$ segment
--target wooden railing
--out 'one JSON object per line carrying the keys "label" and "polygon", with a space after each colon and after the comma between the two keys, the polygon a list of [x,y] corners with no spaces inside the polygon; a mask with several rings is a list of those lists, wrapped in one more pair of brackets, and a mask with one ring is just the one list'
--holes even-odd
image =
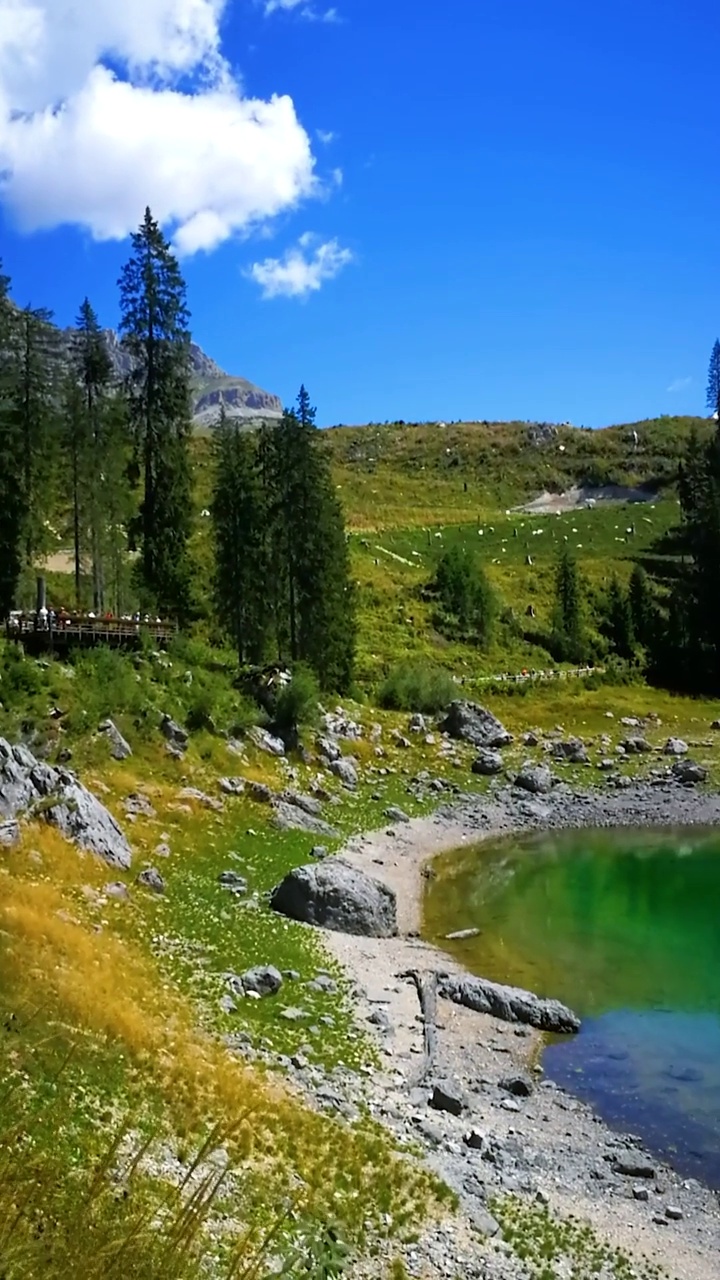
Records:
{"label": "wooden railing", "polygon": [[166,645],[176,634],[177,628],[174,623],[166,621],[124,618],[92,617],[82,614],[48,614],[48,619],[30,613],[11,615],[5,622],[6,638],[32,643],[37,646],[52,648],[56,644],[68,647],[74,643],[81,645],[106,644],[110,646],[132,645],[138,643],[141,635],[146,633],[160,645]]}

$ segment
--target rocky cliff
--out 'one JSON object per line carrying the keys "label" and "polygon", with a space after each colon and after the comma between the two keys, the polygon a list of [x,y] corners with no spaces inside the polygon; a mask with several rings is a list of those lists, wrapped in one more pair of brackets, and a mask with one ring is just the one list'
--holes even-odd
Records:
{"label": "rocky cliff", "polygon": [[[278,419],[282,414],[283,408],[280,398],[256,386],[246,379],[227,373],[195,343],[191,343],[190,352],[193,383],[193,419],[196,426],[212,427],[217,420],[222,403],[229,418],[238,418],[249,421],[261,419]],[[131,367],[131,359],[123,348],[115,330],[104,330],[107,345],[118,380],[126,377]],[[63,337],[69,348],[74,333],[74,329],[65,329]]]}

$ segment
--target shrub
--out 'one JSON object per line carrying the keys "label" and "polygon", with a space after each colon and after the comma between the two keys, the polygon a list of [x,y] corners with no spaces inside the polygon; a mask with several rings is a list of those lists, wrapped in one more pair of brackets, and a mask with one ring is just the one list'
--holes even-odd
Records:
{"label": "shrub", "polygon": [[312,725],[318,717],[319,688],[317,677],[309,668],[299,665],[293,671],[291,680],[280,689],[275,702],[273,713],[273,720],[278,732],[295,731],[301,724]]}
{"label": "shrub", "polygon": [[408,661],[400,664],[389,673],[379,690],[378,695],[380,705],[389,709],[411,711],[432,714],[444,709],[457,695],[457,688],[453,679],[445,669],[429,663]]}

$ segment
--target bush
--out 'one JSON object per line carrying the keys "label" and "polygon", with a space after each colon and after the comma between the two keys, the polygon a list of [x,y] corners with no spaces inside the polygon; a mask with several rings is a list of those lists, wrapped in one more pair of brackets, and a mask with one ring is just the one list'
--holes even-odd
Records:
{"label": "bush", "polygon": [[293,672],[291,680],[280,689],[275,702],[273,713],[273,721],[276,728],[280,733],[296,730],[301,724],[312,725],[317,719],[320,693],[317,678],[312,670],[303,666],[297,666]]}
{"label": "bush", "polygon": [[388,675],[379,690],[378,697],[380,705],[388,709],[401,710],[432,714],[444,709],[457,695],[457,686],[448,672],[444,669],[429,663],[407,661],[397,666]]}

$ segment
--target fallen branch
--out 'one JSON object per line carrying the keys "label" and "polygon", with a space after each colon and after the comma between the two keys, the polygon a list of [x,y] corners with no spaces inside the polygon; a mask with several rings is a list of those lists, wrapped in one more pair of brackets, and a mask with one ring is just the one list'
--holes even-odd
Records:
{"label": "fallen branch", "polygon": [[567,1034],[579,1031],[581,1023],[579,1017],[566,1006],[556,1000],[543,998],[523,989],[495,983],[479,977],[441,973],[437,977],[437,988],[441,996],[475,1011],[489,1014],[503,1021],[526,1024],[548,1032]]}
{"label": "fallen branch", "polygon": [[437,972],[422,972],[416,969],[411,969],[399,975],[400,979],[409,979],[413,981],[417,991],[423,1020],[424,1055],[419,1074],[415,1082],[415,1086],[423,1084],[433,1068],[438,1046],[437,1027],[437,997],[439,976]]}

